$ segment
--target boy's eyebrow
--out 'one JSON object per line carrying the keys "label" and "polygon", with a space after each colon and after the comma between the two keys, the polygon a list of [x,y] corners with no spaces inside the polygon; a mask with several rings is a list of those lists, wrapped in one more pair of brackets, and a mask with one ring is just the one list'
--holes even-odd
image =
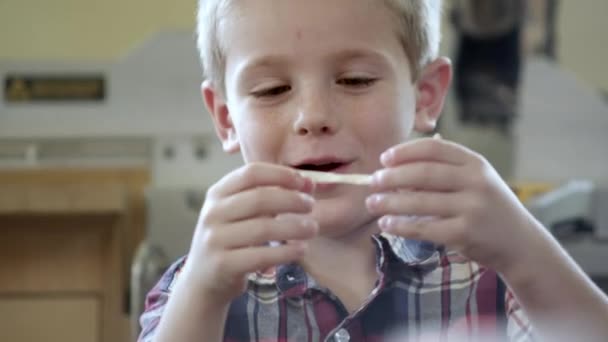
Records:
{"label": "boy's eyebrow", "polygon": [[371,49],[361,49],[356,48],[352,49],[348,49],[340,51],[332,56],[330,57],[336,60],[344,60],[364,58],[370,58],[381,60],[388,60],[388,57],[384,54],[378,51]]}
{"label": "boy's eyebrow", "polygon": [[[289,62],[289,55],[263,55],[265,56],[255,57],[248,60],[238,67],[238,72],[241,73],[259,68],[272,67],[281,67],[286,66]],[[356,48],[352,48],[348,49],[342,50],[327,57],[329,58],[327,59],[341,61],[365,58],[370,58],[381,61],[388,61],[390,57],[380,52],[372,49]]]}
{"label": "boy's eyebrow", "polygon": [[241,64],[238,68],[238,72],[240,73],[251,70],[259,68],[269,67],[284,66],[288,63],[288,57],[285,55],[269,55],[265,56],[255,57],[248,60]]}

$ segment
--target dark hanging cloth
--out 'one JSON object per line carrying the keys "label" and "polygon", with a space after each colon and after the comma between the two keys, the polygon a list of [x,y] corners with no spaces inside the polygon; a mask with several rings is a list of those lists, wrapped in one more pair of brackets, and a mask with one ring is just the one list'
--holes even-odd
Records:
{"label": "dark hanging cloth", "polygon": [[453,14],[453,22],[458,34],[458,41],[455,65],[455,81],[456,93],[459,106],[459,119],[466,124],[473,124],[497,126],[508,132],[517,111],[517,96],[522,61],[521,46],[521,36],[525,10],[525,0],[457,0],[455,4],[455,10]]}

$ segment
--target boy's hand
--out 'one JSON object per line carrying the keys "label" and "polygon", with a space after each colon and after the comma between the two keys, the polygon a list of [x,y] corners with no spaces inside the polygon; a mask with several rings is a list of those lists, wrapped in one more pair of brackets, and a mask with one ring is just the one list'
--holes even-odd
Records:
{"label": "boy's hand", "polygon": [[[192,287],[196,285],[198,292],[217,303],[226,304],[244,291],[246,284],[246,274],[281,264],[294,262],[304,255],[306,248],[306,240],[314,237],[318,230],[318,225],[314,220],[303,215],[311,212],[314,200],[309,194],[312,190],[312,183],[288,168],[270,164],[252,163],[231,172],[210,188],[200,215],[186,265],[182,275]],[[274,247],[268,245],[268,241],[289,241],[289,243]],[[277,215],[286,213],[294,213],[299,215]]]}
{"label": "boy's hand", "polygon": [[[408,238],[431,241],[458,251],[470,258],[499,272],[507,271],[524,258],[526,248],[540,237],[538,225],[533,224],[533,219],[516,197],[491,166],[483,157],[458,144],[436,139],[421,139],[396,146],[386,151],[381,157],[381,161],[386,168],[376,172],[373,177],[373,188],[376,193],[366,200],[369,211],[381,216],[378,224],[382,230]],[[414,220],[411,216],[424,218]]]}

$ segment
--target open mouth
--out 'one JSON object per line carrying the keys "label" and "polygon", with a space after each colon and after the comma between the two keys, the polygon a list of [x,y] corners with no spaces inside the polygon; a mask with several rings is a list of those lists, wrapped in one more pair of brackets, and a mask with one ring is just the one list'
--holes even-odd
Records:
{"label": "open mouth", "polygon": [[346,163],[338,162],[328,162],[330,163],[310,164],[306,164],[296,165],[295,167],[296,169],[312,171],[327,172],[331,172],[345,165],[346,165]]}

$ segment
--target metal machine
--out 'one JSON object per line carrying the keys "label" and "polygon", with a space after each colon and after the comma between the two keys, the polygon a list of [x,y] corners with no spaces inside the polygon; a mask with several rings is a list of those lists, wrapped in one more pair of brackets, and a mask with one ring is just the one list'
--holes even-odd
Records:
{"label": "metal machine", "polygon": [[532,199],[526,204],[530,211],[559,241],[562,245],[577,262],[606,293],[608,293],[608,253],[608,187],[589,181],[572,181],[563,186]]}

